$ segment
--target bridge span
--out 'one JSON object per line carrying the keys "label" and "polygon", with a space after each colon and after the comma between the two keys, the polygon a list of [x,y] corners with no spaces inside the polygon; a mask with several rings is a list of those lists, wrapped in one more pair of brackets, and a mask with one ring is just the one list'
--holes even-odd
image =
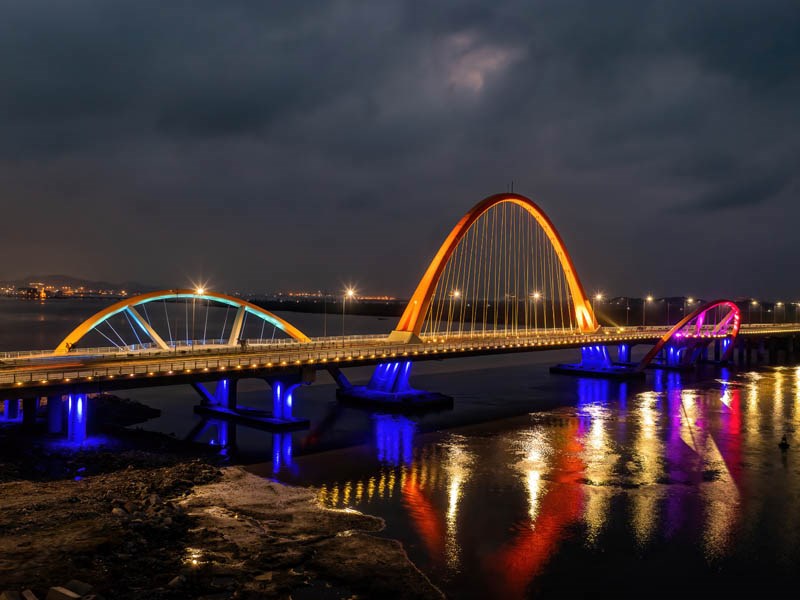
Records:
{"label": "bridge span", "polygon": [[[645,325],[633,327],[601,327],[560,234],[544,212],[532,200],[517,194],[498,194],[482,200],[463,216],[446,238],[423,275],[395,329],[385,334],[312,338],[282,318],[244,299],[199,289],[177,289],[152,292],[118,301],[77,325],[53,350],[0,353],[0,391],[4,418],[33,422],[45,399],[51,431],[62,431],[65,417],[70,438],[84,438],[91,396],[120,389],[181,384],[191,385],[200,397],[199,410],[234,419],[249,419],[278,428],[305,427],[308,423],[293,416],[293,394],[298,386],[314,382],[317,371],[326,369],[337,382],[341,399],[402,408],[441,404],[452,399],[412,388],[409,380],[414,362],[502,354],[580,349],[580,361],[553,366],[557,373],[614,378],[643,377],[646,367],[681,369],[703,362],[745,361],[754,351],[793,351],[800,347],[800,324],[743,324],[740,306],[726,298],[700,303],[668,327]],[[272,413],[257,415],[238,406],[236,388],[240,379],[259,378],[270,384]],[[366,366],[375,367],[368,385],[352,386],[343,370]],[[649,348],[635,361],[633,347]]]}

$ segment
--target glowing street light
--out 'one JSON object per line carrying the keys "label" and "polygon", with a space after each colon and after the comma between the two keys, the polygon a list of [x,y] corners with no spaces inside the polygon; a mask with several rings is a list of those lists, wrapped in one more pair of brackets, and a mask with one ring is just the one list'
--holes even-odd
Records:
{"label": "glowing street light", "polygon": [[760,306],[757,300],[753,299],[750,303],[748,307],[748,322],[752,323],[751,312],[752,314],[752,307],[756,306]]}
{"label": "glowing street light", "polygon": [[449,296],[448,309],[448,318],[446,332],[446,336],[450,337],[449,336],[451,325],[452,324],[453,308],[452,304],[454,299],[457,300],[461,297],[461,293],[459,289],[455,289],[450,292]]}
{"label": "glowing street light", "polygon": [[538,330],[538,301],[542,296],[540,292],[537,291],[530,295],[533,300],[534,318],[534,330]]}
{"label": "glowing street light", "polygon": [[654,299],[652,295],[647,295],[643,303],[643,328],[646,324],[646,314],[647,304],[653,302],[653,298]]}
{"label": "glowing street light", "polygon": [[[603,294],[600,292],[596,292],[592,299],[592,312],[595,313],[595,305],[595,301],[599,302],[603,300]],[[595,314],[595,319],[597,319],[597,315]],[[598,322],[599,324],[599,319]]]}
{"label": "glowing street light", "polygon": [[344,290],[343,299],[342,324],[342,343],[344,347],[345,323],[345,315],[346,299],[354,299],[356,292],[355,288],[349,287]]}

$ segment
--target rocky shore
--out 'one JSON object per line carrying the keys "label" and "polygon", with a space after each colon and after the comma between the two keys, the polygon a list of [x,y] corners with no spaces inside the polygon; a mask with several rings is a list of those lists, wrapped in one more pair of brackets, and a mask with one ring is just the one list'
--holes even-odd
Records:
{"label": "rocky shore", "polygon": [[[441,593],[410,563],[400,543],[371,535],[383,528],[382,520],[354,512],[327,510],[315,504],[313,491],[285,486],[253,475],[244,468],[220,464],[212,455],[188,457],[186,452],[173,452],[174,441],[143,433],[145,450],[115,439],[104,445],[81,451],[35,444],[26,448],[26,459],[19,461],[7,434],[0,442],[0,499],[0,591],[20,592],[29,588],[37,598],[46,599],[53,589],[73,580],[88,584],[80,598],[147,599],[201,598],[219,600],[239,598],[442,598]],[[30,470],[38,459],[46,468]]]}

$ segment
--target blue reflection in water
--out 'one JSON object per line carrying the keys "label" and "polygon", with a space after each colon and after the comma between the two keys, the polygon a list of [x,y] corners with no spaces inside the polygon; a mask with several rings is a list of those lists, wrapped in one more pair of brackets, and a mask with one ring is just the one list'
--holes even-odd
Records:
{"label": "blue reflection in water", "polygon": [[413,456],[413,442],[417,427],[415,423],[406,417],[398,415],[374,414],[373,418],[377,455],[379,461],[387,463],[392,466],[407,465],[411,463]]}

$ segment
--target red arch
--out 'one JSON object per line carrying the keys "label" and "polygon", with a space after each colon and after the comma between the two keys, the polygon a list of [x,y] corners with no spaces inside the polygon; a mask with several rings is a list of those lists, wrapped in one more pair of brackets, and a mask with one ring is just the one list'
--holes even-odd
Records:
{"label": "red arch", "polygon": [[[714,328],[713,333],[718,334],[726,327],[730,325],[732,328],[730,334],[731,340],[735,339],[738,333],[741,321],[740,308],[731,300],[718,299],[699,307],[681,320],[664,335],[642,360],[636,369],[642,371],[672,338],[683,330],[685,326],[695,320],[695,333],[700,333],[704,323],[705,314],[710,310],[720,306],[726,306],[731,310]],[[731,343],[723,359],[727,359],[732,351],[733,345]]]}
{"label": "red arch", "polygon": [[576,320],[581,331],[586,332],[595,331],[598,327],[590,302],[587,298],[576,272],[572,261],[561,238],[554,225],[541,208],[530,199],[519,194],[505,193],[490,196],[481,201],[465,214],[452,230],[441,246],[425,272],[390,338],[399,341],[409,341],[420,334],[425,316],[431,303],[433,293],[448,261],[461,240],[476,220],[493,207],[504,202],[510,202],[523,208],[534,218],[545,233],[555,250],[569,286],[572,298]]}

